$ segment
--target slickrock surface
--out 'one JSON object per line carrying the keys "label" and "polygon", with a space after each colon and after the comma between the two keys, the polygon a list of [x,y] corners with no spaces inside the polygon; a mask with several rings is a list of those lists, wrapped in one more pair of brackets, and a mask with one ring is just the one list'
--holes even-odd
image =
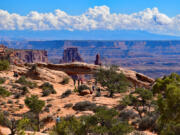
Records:
{"label": "slickrock surface", "polygon": [[[83,63],[79,62],[72,62],[74,63],[58,64],[51,64],[37,63],[38,67],[45,67],[54,70],[62,71],[70,75],[75,74],[94,74],[97,70],[101,68],[106,68],[104,67],[92,64]],[[119,71],[120,72],[124,73],[127,78],[135,85],[133,86],[142,86],[148,88],[154,83],[154,79],[151,78],[140,73],[134,72],[136,71],[129,70],[125,68],[121,68],[120,66]]]}

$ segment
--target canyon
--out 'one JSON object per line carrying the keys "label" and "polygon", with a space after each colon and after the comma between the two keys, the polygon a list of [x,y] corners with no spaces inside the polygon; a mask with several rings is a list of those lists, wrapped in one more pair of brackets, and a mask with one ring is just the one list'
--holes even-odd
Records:
{"label": "canyon", "polygon": [[99,53],[101,57],[101,62],[106,65],[113,64],[117,65],[145,74],[154,78],[160,77],[169,73],[174,72],[180,73],[180,40],[172,40],[152,41],[148,40],[142,41],[138,41],[134,40],[130,41],[122,41],[114,40],[110,41],[102,40],[55,40],[53,41],[2,41],[2,43],[9,47],[13,48],[22,49],[44,49],[48,51],[48,58],[50,62],[58,64],[60,59],[62,59],[64,49],[70,47],[74,47],[78,48],[81,56],[85,62],[90,63],[94,63],[95,57]]}

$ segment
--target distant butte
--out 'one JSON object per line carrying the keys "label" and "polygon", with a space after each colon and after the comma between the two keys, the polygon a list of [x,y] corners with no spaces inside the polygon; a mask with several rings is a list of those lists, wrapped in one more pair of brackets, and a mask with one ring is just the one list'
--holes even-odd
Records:
{"label": "distant butte", "polygon": [[7,48],[6,46],[2,45],[0,45],[0,57],[1,61],[3,59],[9,59],[11,63],[16,64],[34,63],[48,63],[48,58],[47,51],[43,50],[39,50],[25,49],[15,49]]}
{"label": "distant butte", "polygon": [[63,53],[63,57],[60,61],[60,63],[65,63],[76,62],[74,61],[79,62],[83,62],[83,60],[78,51],[78,48],[74,47],[69,47],[71,48],[66,48]]}

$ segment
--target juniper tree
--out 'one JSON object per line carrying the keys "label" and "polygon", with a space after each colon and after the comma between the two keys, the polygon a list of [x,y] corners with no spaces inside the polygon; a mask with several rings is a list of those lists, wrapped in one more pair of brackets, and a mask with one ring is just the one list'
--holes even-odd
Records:
{"label": "juniper tree", "polygon": [[31,97],[26,97],[25,102],[26,106],[30,109],[31,113],[32,111],[35,115],[37,120],[38,130],[39,132],[40,130],[40,120],[39,115],[45,105],[45,102],[41,100],[39,100],[37,95],[31,95]]}
{"label": "juniper tree", "polygon": [[102,68],[97,72],[95,74],[95,76],[96,82],[100,83],[102,87],[104,87],[105,90],[109,91],[110,95],[108,96],[113,97],[114,93],[119,92],[124,92],[126,91],[128,86],[129,86],[129,83],[127,79],[123,73],[117,73],[117,67],[113,66],[108,69],[104,69]]}

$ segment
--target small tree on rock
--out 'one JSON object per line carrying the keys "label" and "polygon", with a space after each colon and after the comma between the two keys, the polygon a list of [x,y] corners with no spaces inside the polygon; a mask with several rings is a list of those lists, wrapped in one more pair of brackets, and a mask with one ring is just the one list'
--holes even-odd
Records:
{"label": "small tree on rock", "polygon": [[151,108],[153,95],[151,91],[147,89],[142,88],[138,88],[133,92],[132,92],[127,96],[126,96],[122,99],[121,104],[125,105],[126,106],[132,106],[134,110],[136,110],[138,113],[141,119],[142,119],[143,116],[141,115],[146,113],[149,112],[150,112]]}
{"label": "small tree on rock", "polygon": [[40,131],[40,120],[39,115],[45,105],[45,102],[41,100],[38,99],[38,96],[34,95],[31,95],[31,97],[26,97],[25,102],[26,106],[31,110],[29,111],[32,111],[36,116],[38,127],[38,131]]}
{"label": "small tree on rock", "polygon": [[159,120],[158,118],[158,123],[160,127],[160,134],[165,135],[176,135],[180,134],[180,75],[173,73],[172,74],[163,78],[158,79],[155,84],[153,88],[154,95],[158,95],[157,102],[158,108],[157,110],[160,115]]}
{"label": "small tree on rock", "polygon": [[124,92],[126,91],[128,86],[129,86],[129,83],[127,79],[124,75],[123,73],[117,73],[117,68],[115,66],[111,66],[113,67],[110,67],[110,69],[100,69],[95,75],[96,82],[100,83],[102,87],[104,87],[108,92],[109,90],[110,95],[108,96],[113,97],[114,93],[119,92]]}
{"label": "small tree on rock", "polygon": [[9,119],[2,113],[0,113],[0,125],[4,126],[10,129],[11,133],[10,135],[20,134],[21,135],[24,133],[25,128],[29,126],[30,124],[30,120],[26,118],[20,119],[21,120],[16,120],[12,118],[13,119]]}

